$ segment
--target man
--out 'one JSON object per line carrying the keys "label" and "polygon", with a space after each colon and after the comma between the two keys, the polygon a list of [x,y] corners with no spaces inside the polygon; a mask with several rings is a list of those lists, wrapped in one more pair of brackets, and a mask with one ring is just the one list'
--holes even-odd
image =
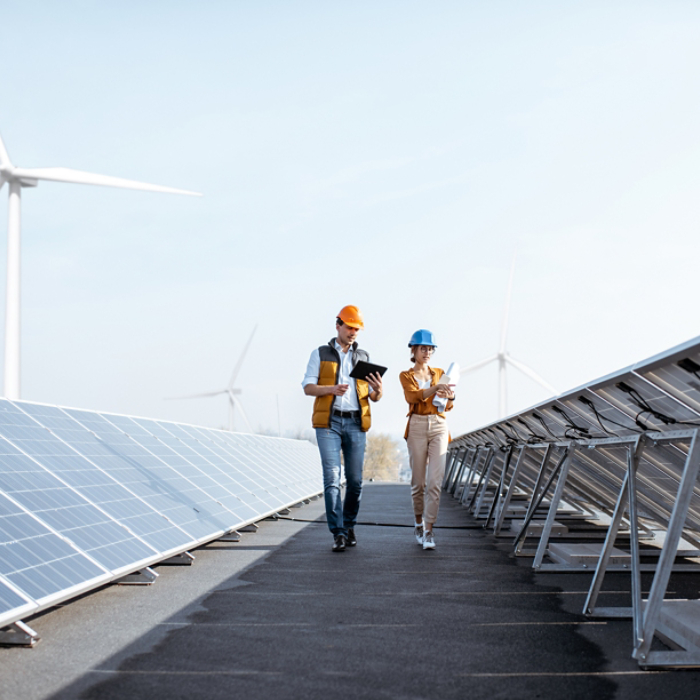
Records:
{"label": "man", "polygon": [[[355,527],[361,499],[362,475],[367,432],[371,424],[370,399],[376,403],[382,396],[382,377],[373,373],[366,381],[353,379],[350,374],[359,360],[369,361],[369,353],[358,348],[356,338],[364,326],[362,314],[357,307],[350,305],[342,308],[336,319],[337,337],[312,352],[302,384],[305,394],[315,397],[312,421],[315,429],[322,462],[325,504],[328,526],[334,537],[332,552],[343,552],[347,546],[356,546]],[[341,450],[343,455],[346,481],[346,494],[344,504],[341,497]]]}

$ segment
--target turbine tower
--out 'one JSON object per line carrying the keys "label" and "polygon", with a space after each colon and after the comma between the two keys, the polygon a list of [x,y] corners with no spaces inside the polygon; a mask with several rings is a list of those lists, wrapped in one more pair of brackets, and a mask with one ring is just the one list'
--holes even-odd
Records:
{"label": "turbine tower", "polygon": [[226,387],[217,391],[177,397],[169,397],[165,400],[177,400],[198,398],[211,397],[226,394],[228,395],[228,431],[235,432],[234,425],[235,411],[237,408],[251,433],[255,432],[252,427],[242,406],[241,402],[237,397],[242,394],[242,390],[236,387],[235,383],[248,350],[257,329],[257,324],[256,324],[235,366],[230,380]]}
{"label": "turbine tower", "polygon": [[515,266],[515,256],[511,266],[507,289],[506,300],[502,323],[499,349],[497,353],[483,360],[461,370],[461,374],[467,374],[478,370],[494,362],[498,363],[499,383],[499,400],[498,404],[499,420],[507,416],[507,366],[511,365],[538,384],[550,391],[554,396],[559,392],[548,383],[531,368],[511,356],[507,351],[507,341],[510,307]]}
{"label": "turbine tower", "polygon": [[38,168],[20,168],[13,165],[0,137],[0,190],[6,182],[9,190],[8,218],[7,290],[6,299],[4,383],[4,396],[9,399],[20,399],[20,339],[21,323],[20,286],[21,264],[20,258],[21,244],[21,191],[23,187],[35,187],[41,179],[67,183],[84,184],[197,196],[201,196],[201,193],[167,187],[60,167]]}

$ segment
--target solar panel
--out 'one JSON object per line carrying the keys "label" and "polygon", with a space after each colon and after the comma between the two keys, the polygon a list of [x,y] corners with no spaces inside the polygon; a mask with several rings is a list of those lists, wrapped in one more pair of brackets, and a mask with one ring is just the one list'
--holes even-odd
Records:
{"label": "solar panel", "polygon": [[51,600],[53,596],[80,585],[87,581],[98,585],[109,578],[107,570],[49,527],[40,517],[34,516],[12,499],[0,493],[0,575],[30,599],[39,603]]}
{"label": "solar panel", "polygon": [[0,575],[0,627],[9,622],[16,620],[18,615],[24,616],[36,609],[37,605],[24,597],[5,580]]}
{"label": "solar panel", "polygon": [[[650,644],[662,616],[673,606],[663,599],[681,537],[700,550],[700,337],[689,342],[455,439],[449,448],[453,452],[466,446],[499,451],[517,449],[529,454],[546,445],[568,454],[559,473],[547,479],[552,501],[533,565],[540,570],[552,523],[561,499],[581,503],[611,516],[612,520],[587,605],[592,611],[623,515],[628,512],[633,578],[633,608],[635,631],[635,656],[643,667],[700,665],[700,652],[691,640],[700,630],[685,637],[678,630],[687,623],[665,622],[663,634],[687,651],[664,656],[665,652],[650,652]],[[640,518],[656,527],[667,530],[648,601],[642,601],[639,574],[641,568],[639,550]],[[494,462],[490,483],[482,466],[479,498],[470,497],[467,504],[474,507],[475,517],[485,517],[482,504],[490,505],[489,514],[502,510],[510,495],[499,478],[504,460]],[[529,511],[542,494],[538,487],[545,472],[527,455],[520,463],[517,478],[511,480],[529,500]],[[452,469],[444,486],[458,495],[461,473]],[[464,491],[474,491],[467,475]]]}
{"label": "solar panel", "polygon": [[0,627],[38,610],[213,539],[323,491],[317,448],[307,442],[238,434],[161,421],[0,399]]}
{"label": "solar panel", "polygon": [[[21,443],[22,448],[56,478],[66,483],[75,491],[133,534],[136,540],[143,542],[145,548],[134,547],[142,552],[143,557],[151,556],[155,553],[185,547],[192,543],[192,537],[175,526],[131,491],[115,477],[112,468],[122,462],[107,445],[57,407],[17,402],[16,411],[21,408],[32,416],[31,424],[24,421],[26,436]],[[13,420],[19,420],[16,414]]]}
{"label": "solar panel", "polygon": [[[64,444],[46,427],[42,427],[7,401],[0,401],[0,458],[2,465],[0,472],[0,489],[27,510],[32,513],[107,569],[115,572],[140,560],[153,556],[156,552],[74,487],[82,481],[76,472],[88,466],[83,459]],[[64,477],[72,471],[70,481]]]}
{"label": "solar panel", "polygon": [[100,466],[117,480],[172,523],[189,535],[190,546],[217,531],[224,532],[231,528],[233,517],[230,512],[225,514],[223,508],[172,466],[155,456],[138,441],[148,439],[147,433],[131,420],[128,424],[120,417],[113,417],[121,426],[110,421],[103,415],[83,411],[69,410],[68,414],[87,427],[103,442],[110,455],[100,460]]}

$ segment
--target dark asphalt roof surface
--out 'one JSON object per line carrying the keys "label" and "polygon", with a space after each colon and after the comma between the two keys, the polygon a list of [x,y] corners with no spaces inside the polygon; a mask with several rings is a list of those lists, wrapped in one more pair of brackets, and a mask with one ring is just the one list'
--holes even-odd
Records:
{"label": "dark asphalt roof surface", "polygon": [[[96,682],[87,689],[84,681],[59,693],[54,698],[113,699],[193,698],[261,700],[351,698],[425,699],[570,698],[694,697],[700,687],[700,671],[643,672],[631,658],[632,632],[629,620],[592,621],[579,614],[591,579],[589,574],[533,574],[527,561],[511,558],[507,544],[484,531],[451,497],[443,494],[434,551],[423,551],[413,539],[409,486],[393,484],[366,484],[359,519],[364,523],[357,527],[358,546],[343,553],[331,553],[332,539],[324,522],[311,524],[261,561],[216,590],[156,642],[149,652],[121,653],[118,666],[107,663],[91,675]],[[628,605],[628,574],[608,574],[600,604]],[[672,579],[672,589],[697,596],[698,578],[685,575]],[[304,518],[304,508],[291,513]]]}

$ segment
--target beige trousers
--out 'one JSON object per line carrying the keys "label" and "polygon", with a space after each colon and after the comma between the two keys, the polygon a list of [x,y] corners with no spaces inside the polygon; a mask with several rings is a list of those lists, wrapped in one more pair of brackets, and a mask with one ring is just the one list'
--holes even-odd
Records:
{"label": "beige trousers", "polygon": [[411,488],[415,516],[422,515],[425,523],[432,527],[437,518],[442,485],[445,469],[448,444],[448,430],[446,418],[436,415],[413,415],[410,419],[407,443],[410,465],[412,471]]}

